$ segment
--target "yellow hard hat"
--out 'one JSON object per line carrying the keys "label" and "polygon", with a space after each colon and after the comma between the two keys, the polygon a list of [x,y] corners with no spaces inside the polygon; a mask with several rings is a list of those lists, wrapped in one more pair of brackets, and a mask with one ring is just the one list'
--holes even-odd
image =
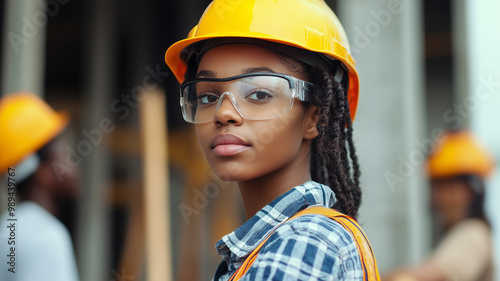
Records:
{"label": "yellow hard hat", "polygon": [[494,167],[494,162],[492,157],[485,147],[474,138],[471,133],[464,131],[446,133],[431,153],[428,159],[428,173],[431,178],[436,178],[451,177],[461,175],[470,174],[477,175],[484,178],[490,174]]}
{"label": "yellow hard hat", "polygon": [[348,71],[349,80],[348,99],[350,107],[351,118],[354,119],[358,101],[359,89],[359,79],[354,60],[350,53],[350,49],[347,37],[343,28],[337,17],[323,0],[237,0],[233,1],[221,0],[215,0],[207,8],[197,24],[191,31],[186,39],[174,43],[167,51],[165,55],[165,61],[179,82],[182,83],[187,69],[187,62],[183,59],[182,54],[188,46],[203,40],[230,37],[259,39],[274,42],[307,50],[321,54],[329,60],[339,60]]}
{"label": "yellow hard hat", "polygon": [[0,101],[0,131],[1,135],[0,148],[0,172],[3,173],[7,171],[8,167],[14,166],[20,162],[26,157],[35,152],[46,144],[65,128],[69,120],[69,115],[65,112],[56,112],[42,100],[34,94],[28,93],[14,93],[3,97]]}

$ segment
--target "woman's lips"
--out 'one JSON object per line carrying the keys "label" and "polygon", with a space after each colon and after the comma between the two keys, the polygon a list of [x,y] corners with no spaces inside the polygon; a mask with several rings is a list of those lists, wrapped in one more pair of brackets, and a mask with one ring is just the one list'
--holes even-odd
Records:
{"label": "woman's lips", "polygon": [[210,145],[215,154],[219,156],[231,156],[241,152],[250,148],[251,146],[249,143],[236,136],[232,134],[221,134],[213,138]]}

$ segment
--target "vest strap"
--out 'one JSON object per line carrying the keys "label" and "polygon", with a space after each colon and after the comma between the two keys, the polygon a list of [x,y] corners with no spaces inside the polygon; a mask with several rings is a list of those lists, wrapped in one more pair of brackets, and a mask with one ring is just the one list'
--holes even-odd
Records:
{"label": "vest strap", "polygon": [[[300,211],[287,220],[292,220],[301,216],[311,214],[319,214],[330,218],[341,224],[344,228],[350,232],[356,243],[356,246],[360,255],[361,262],[363,269],[363,280],[368,281],[380,281],[380,278],[377,266],[376,259],[371,246],[364,232],[356,221],[351,217],[329,208],[318,206],[314,206]],[[263,240],[250,254],[241,266],[231,277],[229,281],[239,280],[250,268],[257,257],[260,250],[272,234],[271,232],[268,237]]]}

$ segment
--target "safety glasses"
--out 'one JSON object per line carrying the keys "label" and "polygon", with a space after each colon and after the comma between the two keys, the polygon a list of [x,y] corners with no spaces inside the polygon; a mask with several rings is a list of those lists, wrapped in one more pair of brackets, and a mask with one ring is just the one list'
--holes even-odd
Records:
{"label": "safety glasses", "polygon": [[233,106],[243,118],[251,120],[264,120],[273,118],[287,112],[292,108],[294,99],[296,98],[302,101],[307,102],[313,89],[313,84],[285,74],[275,73],[249,73],[226,78],[200,78],[181,84],[180,103],[185,121],[196,124],[209,122],[213,120],[216,112],[220,107],[223,101],[229,100]]}

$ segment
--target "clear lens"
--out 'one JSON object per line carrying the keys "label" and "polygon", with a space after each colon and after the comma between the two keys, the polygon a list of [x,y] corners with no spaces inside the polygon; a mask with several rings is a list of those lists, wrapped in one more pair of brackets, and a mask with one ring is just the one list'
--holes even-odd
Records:
{"label": "clear lens", "polygon": [[181,90],[181,104],[183,111],[184,118],[187,122],[196,123],[202,123],[211,121],[222,102],[231,102],[242,117],[246,119],[259,120],[269,119],[282,114],[290,110],[293,104],[294,92],[293,77],[285,75],[263,73],[265,74],[248,74],[236,76],[231,78],[217,79],[199,79],[183,84]]}

